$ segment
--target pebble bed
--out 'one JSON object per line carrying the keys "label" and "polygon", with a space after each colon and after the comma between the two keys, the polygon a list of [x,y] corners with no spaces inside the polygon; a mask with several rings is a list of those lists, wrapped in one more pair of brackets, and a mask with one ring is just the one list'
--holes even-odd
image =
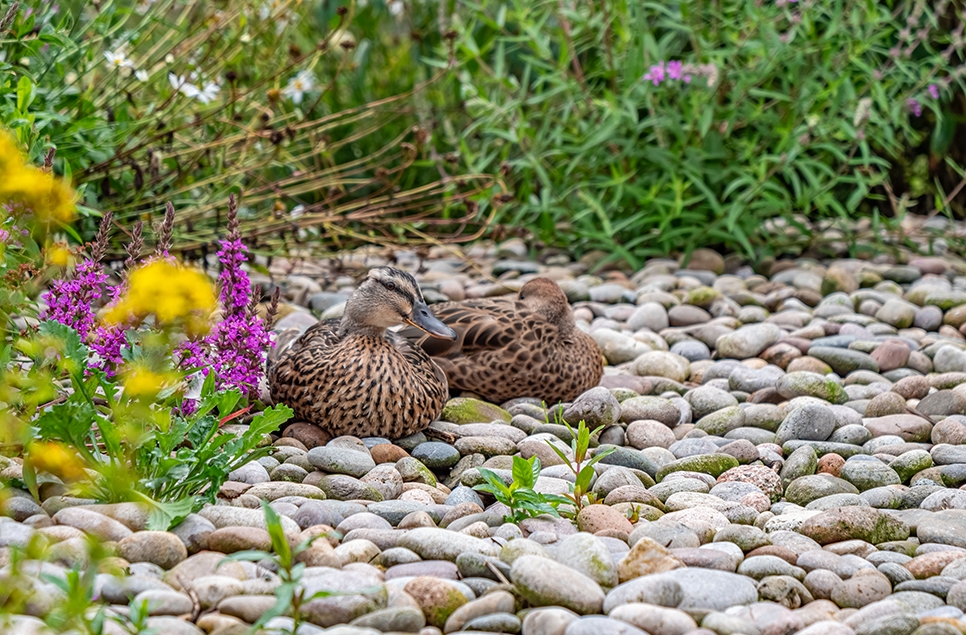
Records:
{"label": "pebble bed", "polygon": [[[270,500],[292,542],[325,534],[300,556],[306,593],[339,592],[305,604],[303,634],[492,633],[535,635],[941,635],[966,633],[966,263],[957,259],[905,257],[904,261],[776,261],[765,276],[699,249],[686,270],[673,260],[650,260],[639,272],[588,275],[589,265],[556,253],[531,262],[522,241],[511,240],[498,247],[474,246],[467,253],[477,270],[442,249],[425,260],[397,251],[393,264],[415,271],[429,302],[512,293],[534,274],[550,276],[568,293],[579,325],[593,336],[608,362],[602,382],[571,403],[545,405],[526,397],[495,405],[464,396],[452,400],[429,431],[403,439],[327,437],[316,428],[297,421],[272,441],[275,452],[232,473],[218,500],[169,532],[145,531],[146,510],[134,504],[97,505],[53,493],[38,505],[22,490],[4,502],[0,528],[0,577],[8,566],[10,548],[40,534],[52,542],[52,563],[27,562],[24,569],[61,577],[85,552],[85,533],[103,541],[127,575],[98,574],[97,596],[122,614],[131,598],[149,601],[150,625],[170,635],[242,634],[272,605],[279,578],[265,563],[223,562],[225,554],[271,546],[259,502]],[[544,493],[566,493],[573,475],[546,442],[569,450],[569,432],[560,420],[604,427],[595,443],[615,450],[598,464],[592,490],[600,504],[587,505],[574,520],[542,517],[506,524],[506,509],[474,490],[484,466],[509,480],[512,455],[539,456],[544,468],[535,488]],[[355,280],[326,268],[275,261],[287,300],[278,329],[339,315]],[[38,574],[31,613],[41,615],[64,597]],[[338,264],[356,273],[386,261],[359,252]],[[9,633],[43,633],[38,619],[23,615]],[[20,464],[0,456],[0,477],[18,477]],[[265,629],[272,633],[291,626],[290,617],[277,617]]]}

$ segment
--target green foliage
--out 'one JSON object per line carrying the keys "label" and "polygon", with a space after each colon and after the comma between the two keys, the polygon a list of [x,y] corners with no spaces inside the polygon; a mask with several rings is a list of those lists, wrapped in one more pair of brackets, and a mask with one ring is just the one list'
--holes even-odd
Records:
{"label": "green foliage", "polygon": [[491,470],[479,467],[479,472],[486,482],[475,486],[476,490],[486,492],[494,496],[496,501],[508,507],[511,512],[504,518],[508,522],[518,523],[522,520],[544,514],[559,516],[555,506],[567,500],[555,495],[541,494],[533,490],[542,467],[536,455],[527,460],[515,454],[512,466],[512,481],[509,485],[499,476]]}
{"label": "green foliage", "polygon": [[592,437],[598,434],[604,426],[599,427],[592,431],[587,427],[585,421],[581,420],[575,430],[566,421],[562,421],[571,435],[571,447],[573,459],[549,440],[547,442],[550,447],[564,462],[574,474],[576,480],[571,486],[571,493],[565,497],[578,513],[587,504],[596,504],[595,496],[591,493],[591,482],[595,474],[594,465],[615,450],[611,448],[596,452],[593,457],[588,458],[588,453]]}
{"label": "green foliage", "polygon": [[25,546],[9,546],[9,561],[0,574],[0,628],[4,632],[14,632],[12,618],[33,613],[40,606],[51,605],[49,611],[40,617],[51,632],[101,635],[110,621],[130,635],[159,635],[157,629],[147,627],[148,609],[146,601],[136,602],[131,599],[126,612],[108,611],[106,606],[98,600],[96,591],[98,574],[105,573],[119,575],[123,574],[111,561],[113,553],[93,537],[86,537],[82,552],[68,569],[42,566],[58,559],[48,540],[37,533]]}
{"label": "green foliage", "polygon": [[[266,520],[267,529],[271,539],[272,551],[251,550],[236,553],[227,557],[224,561],[248,561],[257,562],[272,561],[282,582],[275,589],[276,603],[252,625],[250,632],[254,633],[271,620],[279,616],[288,615],[292,617],[294,623],[289,632],[293,635],[298,633],[303,622],[302,607],[312,600],[341,595],[341,592],[321,590],[308,595],[300,582],[306,565],[299,561],[299,556],[312,546],[313,541],[327,537],[321,534],[305,540],[293,547],[284,533],[279,516],[264,499],[262,505]],[[364,593],[369,590],[364,590],[359,593]]]}
{"label": "green foliage", "polygon": [[[954,157],[944,172],[942,161],[962,113],[953,97],[964,89],[962,25],[952,3],[832,0],[827,2],[740,1],[719,3],[685,0],[677,3],[608,1],[585,3],[479,0],[468,5],[458,44],[460,93],[467,115],[458,140],[462,157],[473,172],[501,170],[516,199],[499,222],[533,229],[539,238],[579,248],[598,248],[638,266],[642,257],[715,244],[753,256],[783,249],[782,231],[805,229],[795,218],[836,220],[867,215],[900,215],[917,202],[902,196],[908,183],[922,211],[953,212],[946,194],[962,177]],[[646,81],[649,66],[681,60],[691,80]],[[928,154],[936,169],[926,174],[924,155],[919,178],[913,178],[913,157]],[[770,232],[774,243],[762,247]]]}
{"label": "green foliage", "polygon": [[[249,426],[238,436],[221,431],[222,424],[248,411],[238,390],[216,390],[213,372],[204,379],[196,409],[186,413],[180,392],[165,390],[155,400],[125,391],[102,371],[86,366],[89,353],[74,330],[50,320],[39,325],[43,347],[22,339],[20,348],[32,358],[31,373],[41,373],[52,366],[69,377],[71,390],[44,408],[41,414],[31,421],[31,438],[68,447],[81,459],[84,470],[76,475],[75,493],[105,502],[134,501],[147,503],[152,506],[151,528],[167,529],[207,502],[212,502],[231,470],[268,453],[270,446],[259,447],[293,412],[282,404],[253,415]],[[38,473],[37,464],[47,468],[52,447],[42,443],[32,455],[29,444],[23,479],[35,497],[40,483],[52,478]],[[158,346],[145,338],[143,348]],[[61,465],[62,477],[71,475]]]}
{"label": "green foliage", "polygon": [[[250,247],[264,251],[293,246],[324,231],[334,240],[404,237],[403,227],[425,231],[424,215],[463,217],[462,200],[488,187],[492,179],[467,175],[462,183],[443,177],[430,140],[430,103],[443,101],[445,71],[432,57],[443,41],[434,5],[408,2],[404,21],[390,14],[386,3],[306,2],[299,0],[243,0],[215,3],[192,0],[106,0],[95,5],[70,0],[58,3],[20,3],[7,32],[0,36],[0,126],[12,129],[37,164],[49,148],[57,148],[55,170],[70,177],[83,195],[81,232],[91,237],[97,216],[110,209],[121,223],[160,212],[168,199],[179,209],[178,245],[198,251],[209,246],[219,231],[218,214],[229,192],[244,192],[241,216]],[[311,75],[302,92],[289,90],[300,73]],[[13,5],[0,0],[0,18]]]}
{"label": "green foliage", "polygon": [[[219,205],[229,191],[244,191],[243,222],[255,248],[268,253],[321,244],[326,249],[368,241],[417,240],[495,223],[577,251],[600,249],[636,265],[644,257],[707,245],[761,257],[800,247],[809,221],[833,222],[872,216],[876,228],[894,226],[908,211],[962,214],[963,153],[954,142],[961,127],[964,54],[961,19],[953,3],[904,0],[800,2],[742,0],[728,3],[603,1],[568,5],[548,0],[391,3],[404,11],[396,16],[384,2],[301,3],[296,0],[245,0],[223,4],[176,0],[107,0],[96,8],[71,1],[15,11],[0,60],[0,123],[14,130],[35,161],[56,146],[55,169],[79,184],[88,216],[111,208],[122,221],[159,211],[167,198],[183,211],[176,234],[193,253],[203,253],[215,238]],[[682,61],[692,80],[646,81],[649,66]],[[300,72],[312,72],[315,83],[298,103],[286,89]],[[182,79],[196,88],[219,87],[210,102],[178,88]],[[79,234],[93,235],[95,220],[85,218]],[[107,58],[121,51],[120,66]]]}

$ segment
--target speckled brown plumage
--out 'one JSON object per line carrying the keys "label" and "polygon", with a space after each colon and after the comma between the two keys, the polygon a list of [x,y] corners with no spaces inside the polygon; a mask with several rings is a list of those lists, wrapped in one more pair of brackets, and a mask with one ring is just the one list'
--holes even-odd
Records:
{"label": "speckled brown plumage", "polygon": [[314,423],[332,435],[378,436],[398,439],[421,430],[438,417],[448,396],[446,377],[426,353],[385,328],[393,324],[418,322],[438,325],[437,336],[446,336],[448,330],[428,312],[415,281],[410,275],[384,266],[374,271],[348,301],[345,316],[340,320],[328,320],[314,325],[289,345],[293,335],[283,333],[269,365],[268,379],[273,400],[290,406],[298,418]]}
{"label": "speckled brown plumage", "polygon": [[445,372],[451,387],[475,393],[490,401],[498,403],[517,397],[536,397],[548,403],[573,400],[583,392],[597,385],[603,372],[603,360],[596,342],[576,327],[570,307],[558,285],[547,278],[538,278],[526,283],[516,298],[495,298],[433,304],[433,311],[440,320],[456,332],[455,342],[431,340],[408,328],[402,333],[418,342]]}

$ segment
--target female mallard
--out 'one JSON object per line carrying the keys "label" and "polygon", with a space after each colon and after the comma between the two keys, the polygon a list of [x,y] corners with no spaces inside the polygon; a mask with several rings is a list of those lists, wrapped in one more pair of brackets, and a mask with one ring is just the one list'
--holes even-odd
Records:
{"label": "female mallard", "polygon": [[592,338],[577,328],[566,296],[557,284],[546,278],[537,278],[525,283],[516,298],[493,298],[435,304],[433,310],[436,316],[457,333],[454,341],[434,341],[409,328],[403,334],[418,342],[443,370],[451,387],[475,393],[492,402],[500,403],[516,397],[535,397],[550,404],[573,399],[598,384],[603,371],[602,355]]}
{"label": "female mallard", "polygon": [[440,414],[448,395],[446,377],[427,354],[386,328],[406,323],[433,337],[452,340],[456,335],[430,312],[412,275],[390,267],[380,267],[370,271],[366,279],[348,300],[343,318],[317,323],[287,346],[286,333],[280,335],[279,344],[269,364],[268,380],[273,399],[292,408],[296,417],[315,424],[333,436],[346,435],[400,438],[424,429]]}

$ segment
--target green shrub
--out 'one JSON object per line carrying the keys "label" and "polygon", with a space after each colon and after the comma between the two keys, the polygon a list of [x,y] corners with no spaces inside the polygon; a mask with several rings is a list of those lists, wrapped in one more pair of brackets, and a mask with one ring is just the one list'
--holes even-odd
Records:
{"label": "green shrub", "polygon": [[[926,211],[951,212],[942,183],[922,176],[922,162],[914,161],[931,130],[930,149],[940,157],[949,147],[956,125],[948,106],[963,88],[963,28],[949,3],[864,0],[707,2],[686,0],[674,3],[609,0],[592,3],[480,0],[466,13],[459,42],[460,88],[468,116],[459,141],[463,158],[475,173],[502,169],[517,201],[500,222],[533,228],[539,238],[610,250],[611,256],[639,264],[640,257],[711,244],[763,256],[762,242],[771,219],[790,219],[794,213],[821,219],[854,218],[870,214],[902,214],[916,196]],[[953,164],[950,172],[957,182],[963,171]]]}

